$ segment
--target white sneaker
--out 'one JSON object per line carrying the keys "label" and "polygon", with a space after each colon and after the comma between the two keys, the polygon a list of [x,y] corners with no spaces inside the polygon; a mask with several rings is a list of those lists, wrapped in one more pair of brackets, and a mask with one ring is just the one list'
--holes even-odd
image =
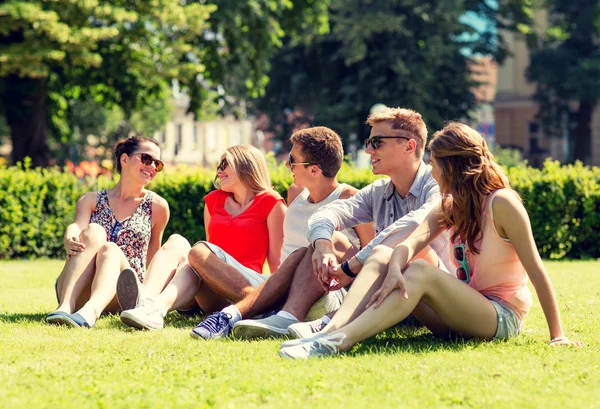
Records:
{"label": "white sneaker", "polygon": [[164,328],[164,314],[153,299],[147,298],[143,306],[128,310],[122,312],[120,316],[121,320],[124,324],[135,328],[142,329],[156,330]]}
{"label": "white sneaker", "polygon": [[327,323],[320,319],[308,322],[301,322],[290,325],[287,329],[291,338],[301,339],[310,337],[315,334],[318,333],[326,327]]}
{"label": "white sneaker", "polygon": [[305,359],[317,357],[322,357],[332,355],[337,355],[339,352],[338,348],[343,342],[346,337],[345,333],[338,333],[334,334],[329,334],[318,337],[314,337],[307,342],[300,343],[294,346],[285,347],[280,349],[280,356],[284,358],[299,359]]}

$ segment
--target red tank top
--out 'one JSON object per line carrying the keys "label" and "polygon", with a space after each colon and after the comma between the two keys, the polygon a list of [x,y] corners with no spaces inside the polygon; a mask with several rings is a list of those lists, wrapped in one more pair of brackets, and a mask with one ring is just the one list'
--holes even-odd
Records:
{"label": "red tank top", "polygon": [[286,203],[276,191],[263,192],[256,195],[250,207],[237,216],[233,216],[224,209],[225,200],[231,194],[220,190],[214,190],[204,197],[211,218],[208,228],[208,234],[211,243],[217,245],[243,265],[261,274],[269,249],[269,234],[267,224],[267,219],[274,206],[279,202]]}

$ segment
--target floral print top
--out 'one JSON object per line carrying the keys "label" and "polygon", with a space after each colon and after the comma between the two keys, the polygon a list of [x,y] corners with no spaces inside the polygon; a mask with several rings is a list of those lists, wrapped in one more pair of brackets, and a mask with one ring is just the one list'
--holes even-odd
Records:
{"label": "floral print top", "polygon": [[96,206],[90,217],[90,223],[96,223],[104,227],[107,234],[107,241],[115,243],[124,253],[132,269],[136,271],[140,280],[143,281],[144,277],[146,260],[149,243],[151,235],[152,221],[152,205],[153,193],[148,191],[137,208],[132,215],[122,221],[118,221],[110,207],[106,190],[101,190],[98,193]]}

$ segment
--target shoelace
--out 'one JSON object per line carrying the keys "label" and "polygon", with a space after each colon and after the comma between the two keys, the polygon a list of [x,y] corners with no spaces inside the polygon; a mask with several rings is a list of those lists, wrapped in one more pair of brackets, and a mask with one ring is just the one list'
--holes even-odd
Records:
{"label": "shoelace", "polygon": [[330,351],[334,354],[338,353],[337,347],[341,345],[346,337],[346,335],[342,333],[339,333],[334,335],[322,337],[314,339],[312,345],[315,350],[319,345]]}
{"label": "shoelace", "polygon": [[206,318],[203,322],[198,325],[198,327],[205,328],[211,333],[217,333],[221,330],[223,326],[229,326],[230,320],[232,317],[229,313],[218,312],[220,313],[213,314]]}
{"label": "shoelace", "polygon": [[156,306],[155,300],[154,300],[150,298],[146,298],[141,306],[145,309],[147,315],[150,316],[156,314],[161,315],[160,309],[159,308],[157,304]]}
{"label": "shoelace", "polygon": [[326,325],[322,325],[325,323],[319,319],[320,320],[313,321],[308,323],[313,333],[317,333],[321,331],[324,327]]}

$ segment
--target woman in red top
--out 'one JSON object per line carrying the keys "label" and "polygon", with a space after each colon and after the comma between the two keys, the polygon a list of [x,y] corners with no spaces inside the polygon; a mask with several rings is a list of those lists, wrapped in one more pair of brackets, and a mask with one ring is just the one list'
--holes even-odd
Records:
{"label": "woman in red top", "polygon": [[[179,268],[174,278],[159,296],[145,300],[142,306],[121,313],[123,323],[137,328],[158,329],[164,327],[164,317],[168,311],[179,308],[188,308],[196,303],[206,312],[220,310],[232,302],[237,302],[266,279],[262,274],[264,263],[268,263],[271,271],[275,271],[279,264],[283,240],[283,223],[286,207],[282,198],[272,189],[266,162],[262,153],[252,146],[239,145],[228,148],[224,153],[218,166],[215,181],[216,190],[205,196],[204,221],[208,240],[197,243],[189,253],[189,263]],[[219,275],[205,273],[210,271],[220,271]],[[213,276],[220,277],[216,281]]]}

